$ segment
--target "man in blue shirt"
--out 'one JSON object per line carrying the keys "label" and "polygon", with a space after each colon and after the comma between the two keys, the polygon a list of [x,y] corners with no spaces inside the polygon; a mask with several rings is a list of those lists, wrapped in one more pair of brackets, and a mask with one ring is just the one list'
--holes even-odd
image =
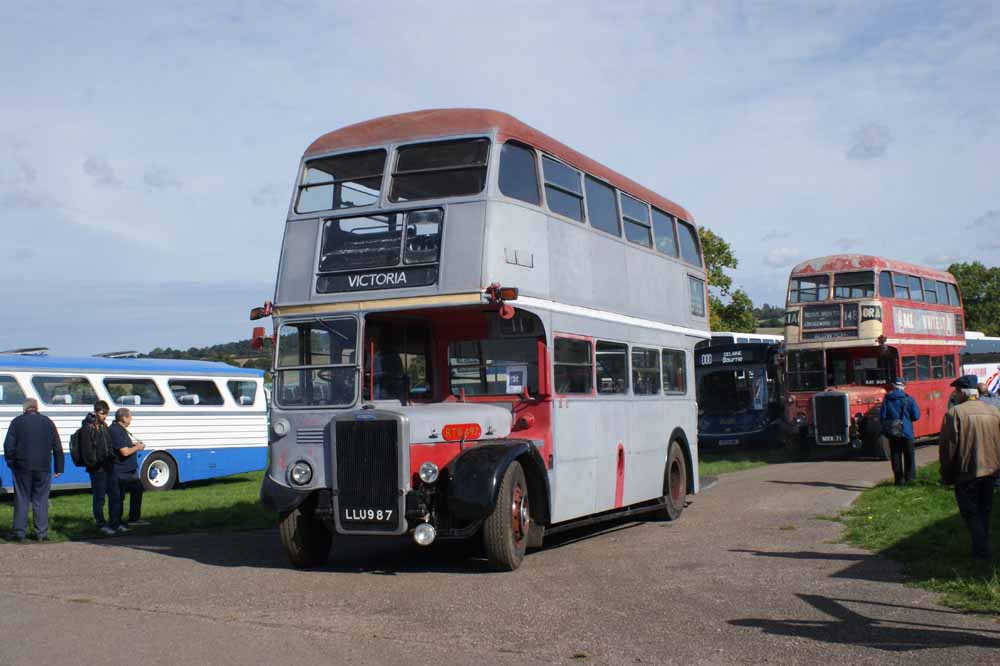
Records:
{"label": "man in blue shirt", "polygon": [[895,484],[912,483],[915,479],[915,459],[913,422],[919,420],[920,412],[915,400],[905,393],[905,380],[897,379],[893,385],[893,389],[886,394],[881,407],[880,416],[883,434],[888,437],[890,443],[891,461]]}
{"label": "man in blue shirt", "polygon": [[46,541],[48,537],[48,504],[54,464],[55,478],[62,475],[64,467],[64,458],[61,441],[54,423],[47,417],[39,413],[37,400],[28,397],[23,404],[23,414],[12,420],[4,444],[4,456],[8,467],[12,470],[15,490],[13,524],[9,539],[20,543],[25,540],[29,502],[31,507],[36,537],[39,541]]}
{"label": "man in blue shirt", "polygon": [[114,423],[110,426],[110,435],[115,456],[113,462],[110,483],[116,485],[118,493],[109,493],[109,526],[119,532],[129,532],[128,526],[122,521],[125,492],[129,494],[129,524],[141,524],[141,509],[143,489],[139,476],[137,453],[145,448],[144,444],[140,441],[133,442],[128,429],[132,420],[131,411],[123,407],[116,411]]}

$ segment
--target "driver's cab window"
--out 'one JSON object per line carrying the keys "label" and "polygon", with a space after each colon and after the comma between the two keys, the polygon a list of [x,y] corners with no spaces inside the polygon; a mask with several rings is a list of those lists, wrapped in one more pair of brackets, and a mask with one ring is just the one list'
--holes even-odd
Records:
{"label": "driver's cab window", "polygon": [[366,326],[363,352],[364,358],[364,381],[362,392],[365,400],[388,400],[431,399],[431,374],[429,360],[430,335],[426,326],[406,322],[369,320]]}

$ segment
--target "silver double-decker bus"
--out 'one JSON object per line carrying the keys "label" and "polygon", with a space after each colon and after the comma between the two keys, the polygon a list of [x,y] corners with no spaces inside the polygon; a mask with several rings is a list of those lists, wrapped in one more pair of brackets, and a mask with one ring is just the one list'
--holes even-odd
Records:
{"label": "silver double-decker bus", "polygon": [[339,540],[352,535],[411,535],[422,546],[440,539],[481,539],[485,556],[497,570],[517,569],[527,548],[541,547],[544,536],[581,521],[648,511],[670,520],[680,517],[688,495],[698,491],[697,416],[693,367],[694,344],[708,338],[705,274],[697,228],[687,210],[502,112],[447,108],[377,118],[328,133],[310,144],[301,161],[285,229],[274,300],[250,316],[273,316],[274,357],[269,466],[261,490],[262,503],[280,514],[280,536],[293,566],[308,567],[324,563]]}

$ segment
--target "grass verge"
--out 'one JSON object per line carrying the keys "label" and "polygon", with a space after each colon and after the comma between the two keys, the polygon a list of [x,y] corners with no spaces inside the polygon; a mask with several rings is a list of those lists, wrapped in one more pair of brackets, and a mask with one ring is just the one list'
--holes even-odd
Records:
{"label": "grass verge", "polygon": [[787,462],[791,461],[788,455],[783,449],[769,449],[765,450],[729,451],[723,453],[699,453],[699,476],[714,476],[749,469],[766,465]]}
{"label": "grass verge", "polygon": [[[953,489],[939,486],[939,464],[933,463],[918,470],[916,484],[898,487],[889,482],[862,493],[851,509],[840,517],[846,528],[844,538],[848,542],[879,553],[903,563],[906,575],[919,587],[944,594],[942,603],[961,610],[1000,614],[1000,564],[979,563],[970,558],[971,543],[968,531],[958,512]],[[1000,552],[1000,511],[994,509],[991,536],[994,550]]]}
{"label": "grass verge", "polygon": [[[149,526],[136,526],[133,531],[140,535],[184,532],[202,530],[240,530],[268,527],[275,524],[275,517],[261,506],[258,497],[263,471],[226,477],[207,482],[196,482],[165,492],[147,492],[143,496],[142,518],[150,522]],[[57,491],[50,496],[49,521],[49,536],[52,541],[104,538],[96,528],[92,512],[92,502],[89,490]],[[13,497],[9,494],[0,499],[0,543],[9,533],[13,515]],[[29,516],[29,533],[33,530]],[[126,515],[128,510],[128,501],[126,497]]]}

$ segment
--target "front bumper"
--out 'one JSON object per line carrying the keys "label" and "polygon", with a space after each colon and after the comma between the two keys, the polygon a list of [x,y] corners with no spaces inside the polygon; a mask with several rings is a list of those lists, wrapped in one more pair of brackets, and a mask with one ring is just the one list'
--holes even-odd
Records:
{"label": "front bumper", "polygon": [[297,508],[309,498],[311,491],[307,490],[297,490],[277,483],[269,475],[265,473],[260,492],[260,500],[264,507],[272,512],[285,513]]}

